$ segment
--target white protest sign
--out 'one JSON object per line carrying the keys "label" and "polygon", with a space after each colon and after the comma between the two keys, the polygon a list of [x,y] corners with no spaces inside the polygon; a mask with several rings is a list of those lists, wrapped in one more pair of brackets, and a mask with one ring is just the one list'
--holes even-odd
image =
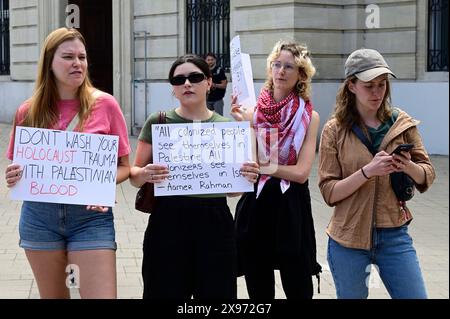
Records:
{"label": "white protest sign", "polygon": [[97,205],[113,207],[115,203],[115,198],[117,167],[118,136],[82,133],[17,126],[15,134],[13,162],[22,166],[23,171],[21,180],[11,189],[10,196],[12,200],[21,200],[86,205]]}
{"label": "white protest sign", "polygon": [[153,162],[167,165],[169,169],[169,176],[164,182],[155,184],[155,196],[226,193],[237,192],[253,192],[253,184],[248,181],[241,175],[240,170],[242,163],[252,159],[251,135],[249,122],[198,123],[174,124],[158,124],[152,125],[152,132]]}
{"label": "white protest sign", "polygon": [[256,99],[254,89],[252,70],[250,56],[247,54],[241,52],[240,40],[239,36],[235,36],[232,40],[230,44],[231,66],[232,85],[233,89],[233,95],[237,96],[237,103],[245,107],[254,107],[256,104]]}

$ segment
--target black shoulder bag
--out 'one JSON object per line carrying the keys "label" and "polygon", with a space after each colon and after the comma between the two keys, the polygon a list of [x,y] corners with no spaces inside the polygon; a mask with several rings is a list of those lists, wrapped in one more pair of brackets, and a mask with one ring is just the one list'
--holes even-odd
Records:
{"label": "black shoulder bag", "polygon": [[[392,188],[399,202],[404,202],[410,200],[414,196],[415,184],[413,180],[410,176],[403,172],[394,172],[390,174],[390,179]],[[357,125],[353,124],[352,130],[355,134],[375,157],[376,151],[372,145]]]}
{"label": "black shoulder bag", "polygon": [[[145,213],[150,213],[154,210],[156,203],[156,198],[154,195],[154,184],[146,182],[140,188],[136,195],[135,202],[135,209]],[[166,113],[160,110],[157,124],[166,124]]]}

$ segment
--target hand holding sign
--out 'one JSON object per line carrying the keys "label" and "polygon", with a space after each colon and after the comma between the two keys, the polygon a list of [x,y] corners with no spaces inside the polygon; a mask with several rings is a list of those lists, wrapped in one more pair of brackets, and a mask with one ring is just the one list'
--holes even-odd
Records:
{"label": "hand holding sign", "polygon": [[168,165],[155,164],[151,163],[146,165],[146,166],[142,168],[141,173],[145,182],[154,183],[159,183],[165,180],[169,175],[169,170],[167,166]]}
{"label": "hand holding sign", "polygon": [[104,206],[92,205],[88,205],[86,209],[89,210],[91,210],[104,213],[108,212],[109,208]]}
{"label": "hand holding sign", "polygon": [[243,163],[240,170],[242,174],[249,182],[254,183],[256,182],[260,172],[260,168],[258,163],[252,161],[248,161],[248,162]]}
{"label": "hand holding sign", "polygon": [[5,173],[5,178],[7,183],[7,187],[10,188],[16,185],[19,180],[20,180],[22,176],[22,172],[23,172],[20,165],[16,164],[12,164],[8,165],[6,170]]}
{"label": "hand holding sign", "polygon": [[252,122],[253,110],[254,109],[250,109],[244,108],[237,104],[237,96],[232,95],[231,102],[232,103],[230,115],[237,121],[248,121]]}

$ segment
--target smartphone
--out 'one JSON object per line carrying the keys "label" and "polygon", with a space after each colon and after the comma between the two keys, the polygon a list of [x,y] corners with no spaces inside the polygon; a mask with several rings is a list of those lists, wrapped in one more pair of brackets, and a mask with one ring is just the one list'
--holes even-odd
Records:
{"label": "smartphone", "polygon": [[399,144],[391,154],[397,154],[401,155],[401,152],[404,151],[409,152],[414,146],[414,144]]}

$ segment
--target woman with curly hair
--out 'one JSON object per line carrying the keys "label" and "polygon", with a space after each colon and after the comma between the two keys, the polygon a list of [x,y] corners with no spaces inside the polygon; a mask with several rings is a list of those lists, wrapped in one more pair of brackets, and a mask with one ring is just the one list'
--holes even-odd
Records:
{"label": "woman with curly hair", "polygon": [[238,232],[238,247],[240,271],[245,277],[249,297],[257,299],[273,299],[275,295],[274,269],[279,269],[284,291],[288,299],[312,298],[313,292],[312,275],[318,275],[321,269],[316,260],[316,246],[308,179],[315,156],[316,140],[319,123],[319,115],[313,109],[311,101],[311,79],[315,72],[307,47],[290,41],[278,41],[267,59],[267,79],[261,92],[254,110],[245,110],[236,104],[236,97],[232,101],[232,116],[237,120],[250,120],[257,137],[258,158],[262,173],[253,192],[244,194],[237,205],[236,216],[236,224]]}

